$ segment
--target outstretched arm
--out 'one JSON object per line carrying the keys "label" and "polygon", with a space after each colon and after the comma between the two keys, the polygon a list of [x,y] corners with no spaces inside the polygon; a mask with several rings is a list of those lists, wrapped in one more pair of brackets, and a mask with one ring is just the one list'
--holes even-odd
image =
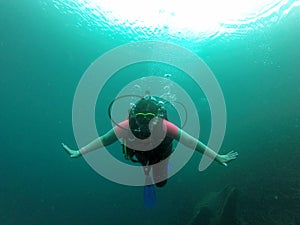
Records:
{"label": "outstretched arm", "polygon": [[195,150],[203,154],[204,154],[218,162],[222,165],[227,167],[227,163],[237,158],[238,154],[237,152],[232,151],[224,155],[221,155],[217,153],[204,144],[200,141],[190,135],[184,131],[180,129],[179,129],[177,134],[175,138],[177,140],[184,145],[190,148],[194,148],[195,146]]}
{"label": "outstretched arm", "polygon": [[112,129],[102,136],[97,138],[85,146],[78,150],[73,150],[63,143],[62,144],[63,148],[67,151],[68,154],[70,154],[70,157],[75,158],[87,153],[103,147],[111,144],[118,140],[118,139],[115,134],[114,129]]}

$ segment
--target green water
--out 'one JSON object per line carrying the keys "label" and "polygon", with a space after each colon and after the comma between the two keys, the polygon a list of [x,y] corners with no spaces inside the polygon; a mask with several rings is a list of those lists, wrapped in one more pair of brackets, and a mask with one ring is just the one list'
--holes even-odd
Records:
{"label": "green water", "polygon": [[[189,220],[197,203],[212,191],[219,191],[226,185],[235,185],[239,191],[239,217],[247,224],[295,224],[300,221],[299,214],[300,178],[299,173],[300,115],[300,75],[299,61],[300,57],[300,7],[296,7],[274,24],[258,28],[243,34],[232,34],[202,41],[195,40],[179,41],[180,45],[188,48],[204,60],[214,73],[221,87],[226,101],[227,115],[227,129],[221,153],[232,149],[239,152],[239,158],[226,169],[215,163],[203,172],[197,171],[200,155],[195,154],[186,166],[177,174],[169,179],[167,186],[157,191],[158,205],[153,209],[144,209],[142,187],[123,186],[109,181],[95,173],[83,159],[70,159],[60,146],[61,141],[75,148],[76,144],[72,127],[72,104],[75,91],[81,77],[90,64],[98,57],[116,46],[130,42],[132,36],[125,36],[109,27],[103,30],[79,24],[79,15],[63,12],[48,2],[24,0],[8,2],[0,1],[0,34],[1,108],[0,112],[1,132],[0,138],[2,145],[0,161],[0,225],[17,224],[24,225],[45,224],[185,224]],[[107,110],[108,104],[117,94],[122,82],[126,82],[126,76],[120,83],[113,80],[106,87],[102,94],[103,102],[98,102],[96,121],[106,120],[107,127],[99,127],[99,132],[104,133],[110,126]],[[205,102],[197,105],[201,120],[201,138],[205,143],[210,131],[209,110]],[[192,80],[174,71],[171,78],[187,89],[193,99],[204,94],[195,91]],[[114,156],[122,159],[121,146],[117,143],[109,148]],[[147,73],[163,74],[168,73],[167,67],[151,67]],[[135,74],[146,74],[142,69]],[[140,40],[137,33],[135,40]]]}

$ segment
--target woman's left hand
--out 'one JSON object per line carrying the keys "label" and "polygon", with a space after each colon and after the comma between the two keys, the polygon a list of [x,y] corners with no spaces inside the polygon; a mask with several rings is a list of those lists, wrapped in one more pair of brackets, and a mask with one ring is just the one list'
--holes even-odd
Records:
{"label": "woman's left hand", "polygon": [[218,155],[216,158],[219,163],[224,166],[227,166],[227,163],[231,161],[236,159],[238,155],[238,153],[234,151],[230,151],[230,152],[224,155]]}

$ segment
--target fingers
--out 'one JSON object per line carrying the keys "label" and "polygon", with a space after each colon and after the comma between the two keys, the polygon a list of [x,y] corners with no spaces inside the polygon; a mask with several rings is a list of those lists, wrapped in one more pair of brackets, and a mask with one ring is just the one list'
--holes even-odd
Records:
{"label": "fingers", "polygon": [[69,154],[71,158],[76,158],[80,156],[80,152],[75,150],[70,149],[68,146],[63,143],[61,143],[64,150]]}
{"label": "fingers", "polygon": [[221,164],[226,167],[229,165],[227,163],[231,161],[236,159],[238,155],[238,153],[234,151],[231,151],[229,152],[225,155],[220,155],[222,156],[221,159],[222,157]]}
{"label": "fingers", "polygon": [[62,142],[62,146],[64,149],[65,150],[70,154],[71,154],[71,151],[69,147],[63,143]]}
{"label": "fingers", "polygon": [[232,158],[236,158],[238,155],[238,153],[233,151],[230,151],[227,155]]}
{"label": "fingers", "polygon": [[[229,151],[231,152],[227,153],[225,157],[226,157],[226,160],[224,161],[229,162],[236,159],[238,155],[238,153],[234,151]],[[227,167],[227,164],[226,165]]]}
{"label": "fingers", "polygon": [[230,155],[238,155],[238,153],[234,151],[230,151],[230,152],[226,154]]}
{"label": "fingers", "polygon": [[68,148],[67,145],[66,145],[63,143],[61,143],[63,148],[67,149]]}

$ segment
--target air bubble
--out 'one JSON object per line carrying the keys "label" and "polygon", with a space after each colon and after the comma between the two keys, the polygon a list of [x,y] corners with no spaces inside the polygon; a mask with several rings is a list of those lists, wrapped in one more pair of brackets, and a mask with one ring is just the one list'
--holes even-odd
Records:
{"label": "air bubble", "polygon": [[170,89],[170,87],[168,86],[164,86],[163,90],[164,88],[164,91],[169,91]]}
{"label": "air bubble", "polygon": [[137,84],[133,86],[135,87],[133,88],[137,89],[141,89],[141,86]]}

